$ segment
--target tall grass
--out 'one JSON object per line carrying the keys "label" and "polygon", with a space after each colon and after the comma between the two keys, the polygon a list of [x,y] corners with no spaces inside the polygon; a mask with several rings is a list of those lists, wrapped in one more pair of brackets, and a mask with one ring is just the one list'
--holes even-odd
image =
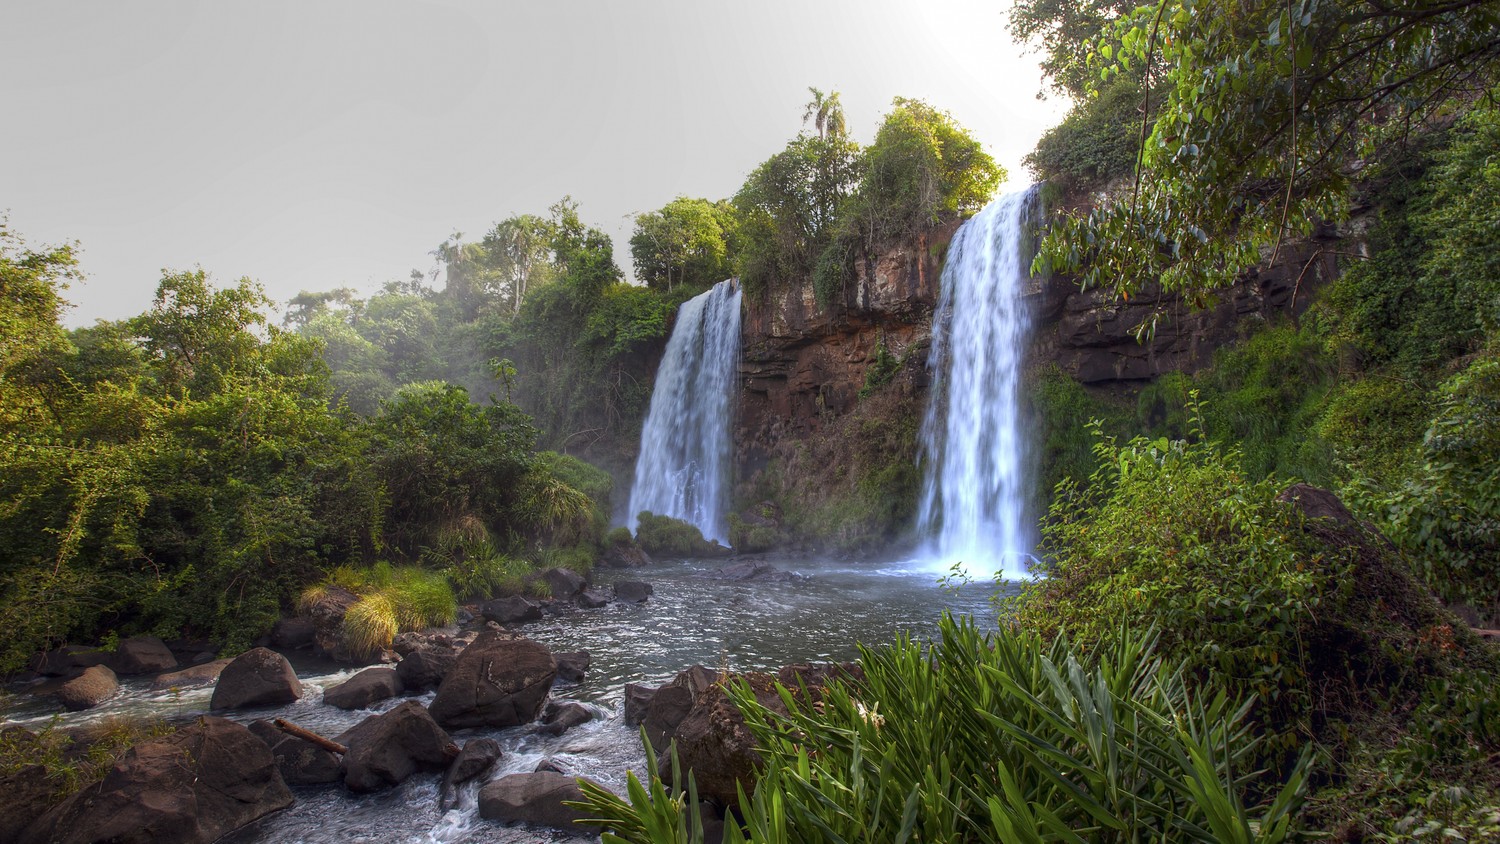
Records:
{"label": "tall grass", "polygon": [[443,572],[432,572],[416,566],[397,566],[381,561],[363,572],[343,566],[333,572],[325,583],[311,587],[302,594],[298,605],[305,608],[317,603],[334,585],[346,589],[358,596],[358,600],[348,608],[341,624],[341,636],[351,652],[358,656],[369,656],[391,645],[395,636],[401,632],[451,624],[456,620],[458,607],[452,586]]}
{"label": "tall grass", "polygon": [[[1221,693],[1206,699],[1191,693],[1180,669],[1156,658],[1153,636],[1125,633],[1091,653],[1080,653],[1061,637],[1049,643],[1032,633],[982,634],[967,622],[944,617],[940,642],[927,646],[907,640],[861,653],[864,678],[814,695],[781,689],[787,716],[760,706],[745,684],[729,689],[767,763],[752,795],[741,795],[744,828],[730,820],[724,841],[779,842],[951,841],[978,842],[1184,842],[1266,844],[1288,840],[1309,769],[1306,755],[1293,766],[1286,782],[1272,782],[1252,768],[1258,741],[1245,722],[1246,708]],[[586,791],[585,809],[606,827],[605,842],[694,842],[702,839],[684,812],[696,812],[691,792],[652,783],[649,789],[635,782],[624,799],[595,788]]]}

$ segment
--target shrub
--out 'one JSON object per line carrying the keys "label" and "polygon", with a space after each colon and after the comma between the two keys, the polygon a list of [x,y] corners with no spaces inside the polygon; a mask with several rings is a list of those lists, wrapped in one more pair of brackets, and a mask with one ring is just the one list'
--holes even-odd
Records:
{"label": "shrub", "polygon": [[[729,689],[767,763],[752,796],[739,800],[745,828],[731,819],[726,825],[725,842],[849,841],[1096,842],[1273,842],[1287,840],[1308,771],[1305,755],[1282,784],[1255,772],[1257,740],[1243,722],[1245,710],[1224,694],[1196,695],[1176,665],[1153,651],[1150,635],[1120,635],[1108,646],[1085,650],[1020,631],[982,635],[971,624],[943,618],[940,642],[926,647],[905,639],[885,648],[862,649],[857,679],[833,683],[817,695],[779,688],[786,715],[763,706],[743,680]],[[648,790],[630,775],[627,799],[585,784],[586,811],[606,825],[606,842],[694,842],[696,797],[690,778],[673,793],[654,777]]]}
{"label": "shrub", "polygon": [[638,525],[636,533],[636,541],[648,554],[672,556],[709,556],[719,550],[720,546],[705,539],[699,529],[683,521],[667,516],[654,514],[643,510],[638,516]]}
{"label": "shrub", "polygon": [[1237,698],[1258,695],[1275,709],[1274,729],[1288,730],[1309,708],[1306,643],[1314,612],[1329,612],[1322,599],[1349,564],[1336,554],[1314,547],[1299,529],[1298,513],[1277,499],[1278,489],[1272,480],[1251,481],[1239,466],[1238,454],[1202,441],[1196,408],[1190,418],[1199,442],[1135,439],[1123,444],[1102,434],[1095,448],[1100,467],[1087,494],[1069,481],[1060,487],[1042,534],[1048,576],[1031,587],[1017,617],[1021,626],[1051,635],[1065,634],[1086,649],[1108,642],[1121,625],[1137,629],[1155,624],[1162,632],[1162,649],[1201,681],[1219,683]]}

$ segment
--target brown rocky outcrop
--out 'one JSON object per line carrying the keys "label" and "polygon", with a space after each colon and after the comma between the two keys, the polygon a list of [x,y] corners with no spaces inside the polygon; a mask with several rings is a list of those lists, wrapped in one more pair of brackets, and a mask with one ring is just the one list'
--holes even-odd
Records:
{"label": "brown rocky outcrop", "polygon": [[109,664],[116,673],[122,675],[152,674],[177,668],[178,660],[162,640],[153,636],[134,637],[120,641]]}
{"label": "brown rocky outcrop", "polygon": [[930,332],[931,315],[938,299],[942,255],[959,225],[956,221],[922,235],[916,242],[883,250],[876,257],[856,263],[856,275],[831,309],[819,306],[810,281],[790,280],[775,284],[761,297],[747,295],[742,326],[741,384],[736,441],[740,465],[759,467],[783,438],[799,438],[818,429],[825,414],[840,416],[854,407],[859,391],[882,343],[891,356],[924,355]]}
{"label": "brown rocky outcrop", "polygon": [[108,666],[98,665],[86,669],[78,676],[64,683],[57,691],[57,697],[68,711],[79,711],[93,708],[116,693],[119,688],[115,673]]}
{"label": "brown rocky outcrop", "polygon": [[173,734],[138,744],[114,765],[102,781],[73,795],[34,823],[19,840],[28,844],[81,844],[106,841],[129,844],[207,844],[267,814],[290,805],[293,800],[266,745],[243,726],[221,718],[205,717]]}
{"label": "brown rocky outcrop", "polygon": [[227,665],[233,660],[222,659],[201,664],[177,671],[158,675],[154,680],[152,686],[153,690],[180,689],[208,685],[214,683]]}
{"label": "brown rocky outcrop", "polygon": [[341,760],[339,756],[300,737],[292,735],[278,728],[271,721],[259,720],[249,724],[250,731],[267,745],[285,782],[290,785],[313,785],[337,782],[342,776]]}
{"label": "brown rocky outcrop", "polygon": [[574,777],[551,772],[510,774],[484,786],[479,795],[479,810],[482,818],[507,822],[517,822],[566,830],[578,834],[598,835],[599,828],[580,825],[574,822],[590,817],[584,812],[564,804],[583,800],[583,794]]}
{"label": "brown rocky outcrop", "polygon": [[220,672],[211,701],[211,708],[216,710],[271,706],[277,706],[295,701],[302,696],[302,687],[291,666],[283,656],[265,648],[255,648],[235,658]]}
{"label": "brown rocky outcrop", "polygon": [[547,646],[524,638],[513,638],[496,631],[486,631],[461,652],[455,664],[444,679],[431,705],[431,713],[440,725],[452,728],[488,726],[502,728],[529,723],[535,720],[542,709],[557,673],[556,662]]}
{"label": "brown rocky outcrop", "polygon": [[354,792],[368,793],[398,784],[419,770],[442,770],[460,753],[446,732],[435,722],[427,710],[415,701],[407,701],[384,713],[372,716],[337,738],[349,748],[343,759],[345,786]]}
{"label": "brown rocky outcrop", "polygon": [[347,710],[368,708],[372,704],[400,694],[406,689],[395,668],[381,666],[365,669],[344,682],[329,688],[324,693],[322,702],[334,707]]}

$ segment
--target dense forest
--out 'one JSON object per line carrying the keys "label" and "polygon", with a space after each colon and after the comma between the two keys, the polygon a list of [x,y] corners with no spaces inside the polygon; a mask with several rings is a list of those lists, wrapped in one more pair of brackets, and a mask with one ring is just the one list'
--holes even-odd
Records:
{"label": "dense forest", "polygon": [[[1500,836],[1500,654],[1451,611],[1478,622],[1500,612],[1500,8],[1483,2],[1244,2],[1227,11],[1186,0],[1021,0],[1009,14],[1012,33],[1037,47],[1053,91],[1075,105],[1026,160],[1050,205],[1033,272],[1127,301],[1180,300],[1204,309],[1321,228],[1338,227],[1338,276],[1279,321],[1248,321],[1208,367],[1118,389],[1090,389],[1057,368],[1033,367],[1026,394],[1036,420],[1043,577],[998,607],[1000,635],[945,618],[940,641],[863,648],[858,674],[815,693],[723,681],[765,757],[758,786],[741,796],[724,841],[1292,841],[1497,840]],[[1007,174],[949,113],[898,97],[867,147],[852,139],[838,93],[811,89],[800,131],[726,199],[680,197],[635,219],[629,247],[639,283],[624,278],[608,235],[584,224],[571,198],[434,247],[442,277],[417,271],[368,295],[349,289],[303,292],[279,310],[253,281],[217,282],[203,269],[164,273],[149,311],[129,319],[65,329],[67,286],[83,277],[72,245],[35,246],[0,226],[0,626],[0,674],[61,643],[110,642],[137,634],[200,638],[231,655],[334,586],[360,596],[345,625],[354,650],[377,652],[400,632],[453,622],[461,601],[538,589],[537,571],[559,566],[587,573],[612,546],[696,547],[670,523],[611,531],[676,306],[730,276],[753,298],[792,278],[832,310],[863,259],[980,210]],[[881,351],[850,422],[827,429],[852,441],[826,465],[857,456],[859,498],[803,510],[796,537],[769,530],[755,545],[889,536],[910,527],[912,488],[911,402],[881,391],[907,366]],[[691,777],[647,776],[623,797],[590,790],[590,809],[620,842],[703,841]],[[806,489],[792,481],[742,492],[741,505],[796,510]],[[1143,343],[1176,316],[1164,305],[1135,327]]]}

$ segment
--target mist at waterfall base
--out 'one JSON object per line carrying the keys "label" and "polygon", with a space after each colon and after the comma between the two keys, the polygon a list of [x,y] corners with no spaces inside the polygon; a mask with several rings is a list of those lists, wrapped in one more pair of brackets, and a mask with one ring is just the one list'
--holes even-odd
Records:
{"label": "mist at waterfall base", "polygon": [[659,368],[643,430],[628,512],[628,526],[635,532],[642,510],[679,519],[697,527],[705,538],[729,545],[727,520],[733,403],[740,346],[740,314],[741,292],[737,283],[728,279],[683,304]]}
{"label": "mist at waterfall base", "polygon": [[918,555],[937,571],[955,570],[968,578],[1025,580],[1034,542],[1033,525],[1027,520],[1029,463],[1025,416],[1019,402],[1024,351],[1030,326],[1024,296],[1031,260],[1029,222],[1038,199],[1035,187],[999,197],[957,231],[942,271],[940,301],[934,317],[929,367],[933,374],[933,388],[921,431],[920,454],[925,471],[918,512],[918,536],[928,537]]}

